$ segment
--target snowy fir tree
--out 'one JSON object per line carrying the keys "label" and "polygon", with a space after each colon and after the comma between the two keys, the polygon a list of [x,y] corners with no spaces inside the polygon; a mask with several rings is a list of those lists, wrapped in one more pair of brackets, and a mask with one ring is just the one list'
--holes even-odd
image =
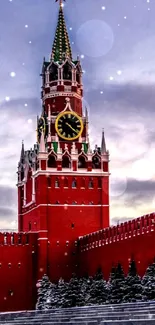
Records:
{"label": "snowy fir tree", "polygon": [[108,292],[107,284],[105,280],[103,279],[103,275],[101,269],[98,269],[97,273],[95,275],[90,288],[88,297],[87,298],[86,304],[88,305],[103,304],[107,302]]}
{"label": "snowy fir tree", "polygon": [[57,285],[53,283],[50,283],[49,288],[48,288],[44,298],[44,309],[52,309],[57,307],[58,299]]}
{"label": "snowy fir tree", "polygon": [[46,297],[47,293],[49,290],[50,286],[50,282],[48,276],[45,274],[42,278],[42,279],[38,281],[38,297],[36,307],[36,309],[41,310],[45,308]]}
{"label": "snowy fir tree", "polygon": [[111,273],[111,276],[109,280],[109,290],[108,297],[109,303],[114,303],[112,304],[120,303],[124,300],[123,299],[125,292],[125,278],[124,273],[122,267],[120,263],[118,263],[115,273]]}
{"label": "snowy fir tree", "polygon": [[125,290],[123,300],[123,302],[134,302],[138,301],[143,300],[143,288],[140,276],[137,273],[136,264],[134,260],[133,259],[130,263],[129,267],[129,271],[127,276],[125,280]]}
{"label": "snowy fir tree", "polygon": [[89,301],[90,293],[90,289],[93,281],[93,277],[89,277],[88,275],[85,276],[79,279],[79,281],[81,296],[82,296],[84,301],[84,305],[87,305],[88,299]]}
{"label": "snowy fir tree", "polygon": [[67,298],[68,298],[68,283],[66,283],[61,277],[58,282],[57,289],[57,303],[56,307],[59,308],[64,308],[68,306],[69,302]]}
{"label": "snowy fir tree", "polygon": [[84,306],[85,302],[84,297],[81,291],[80,283],[75,273],[73,273],[71,278],[68,284],[66,294],[64,298],[65,298],[66,302],[66,307]]}
{"label": "snowy fir tree", "polygon": [[153,263],[154,264],[149,265],[145,273],[145,274],[142,279],[143,291],[143,299],[146,300],[155,300],[155,259]]}

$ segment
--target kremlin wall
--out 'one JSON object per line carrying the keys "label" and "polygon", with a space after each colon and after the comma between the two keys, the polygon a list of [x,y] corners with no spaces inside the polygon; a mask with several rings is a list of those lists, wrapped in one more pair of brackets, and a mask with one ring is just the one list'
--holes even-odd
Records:
{"label": "kremlin wall", "polygon": [[9,311],[35,309],[36,299],[36,288],[37,282],[44,274],[48,275],[51,281],[56,282],[61,277],[68,281],[74,271],[79,277],[86,274],[94,275],[98,267],[102,267],[104,277],[108,279],[112,266],[120,261],[126,274],[131,257],[135,259],[139,275],[143,275],[148,264],[152,262],[155,256],[155,214],[153,213],[119,225],[110,227],[109,218],[109,151],[107,150],[104,132],[102,132],[100,143],[92,151],[89,140],[89,119],[87,109],[83,113],[82,102],[83,95],[82,70],[79,57],[73,61],[71,48],[64,17],[62,1],[60,0],[58,20],[49,62],[44,57],[41,74],[42,81],[41,94],[42,109],[40,117],[37,118],[37,143],[29,150],[25,150],[23,142],[18,167],[18,178],[17,182],[18,194],[18,233],[0,233],[0,311]]}

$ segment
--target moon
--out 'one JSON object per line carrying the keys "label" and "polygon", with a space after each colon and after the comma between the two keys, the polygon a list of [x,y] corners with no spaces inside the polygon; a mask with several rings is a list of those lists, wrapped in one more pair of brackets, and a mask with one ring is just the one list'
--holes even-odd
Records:
{"label": "moon", "polygon": [[86,55],[89,57],[95,58],[103,56],[107,54],[111,49],[113,45],[114,41],[114,36],[112,28],[105,22],[101,20],[91,20],[87,21],[83,24],[81,26],[78,30],[76,35],[76,39],[77,45],[81,53],[82,54]]}

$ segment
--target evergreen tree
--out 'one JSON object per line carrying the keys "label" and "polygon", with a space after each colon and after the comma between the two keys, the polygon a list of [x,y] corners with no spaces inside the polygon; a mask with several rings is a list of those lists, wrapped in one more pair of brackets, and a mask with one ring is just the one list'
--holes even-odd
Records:
{"label": "evergreen tree", "polygon": [[58,296],[57,289],[57,285],[52,283],[50,283],[49,287],[46,292],[44,300],[44,309],[52,309],[57,307]]}
{"label": "evergreen tree", "polygon": [[124,295],[125,291],[125,278],[124,273],[122,267],[120,263],[118,263],[116,270],[116,271],[111,273],[111,276],[109,280],[109,291],[108,298],[109,302],[114,304],[117,303],[121,303],[123,300]]}
{"label": "evergreen tree", "polygon": [[45,274],[42,278],[42,279],[38,281],[38,297],[36,307],[36,309],[41,310],[43,310],[45,308],[46,296],[47,293],[50,287],[50,282],[48,276]]}
{"label": "evergreen tree", "polygon": [[59,308],[63,308],[67,307],[69,303],[67,298],[68,296],[68,283],[66,283],[61,277],[58,282],[57,291],[57,306],[55,307]]}
{"label": "evergreen tree", "polygon": [[87,305],[102,304],[106,303],[107,301],[108,292],[107,287],[106,281],[103,279],[103,275],[101,269],[98,269],[97,273],[95,275],[89,291],[89,296],[87,301]]}
{"label": "evergreen tree", "polygon": [[129,271],[127,276],[125,280],[126,288],[125,286],[125,291],[123,299],[123,302],[134,302],[142,300],[143,287],[142,285],[140,276],[138,276],[136,266],[136,264],[134,260],[133,259],[130,263],[129,267]]}
{"label": "evergreen tree", "polygon": [[80,283],[76,275],[73,272],[72,277],[69,282],[67,287],[66,294],[64,297],[66,301],[66,307],[84,306],[84,296],[82,294],[81,290]]}
{"label": "evergreen tree", "polygon": [[142,279],[143,291],[143,299],[146,300],[155,300],[155,260],[152,265],[149,265],[145,273],[145,274]]}

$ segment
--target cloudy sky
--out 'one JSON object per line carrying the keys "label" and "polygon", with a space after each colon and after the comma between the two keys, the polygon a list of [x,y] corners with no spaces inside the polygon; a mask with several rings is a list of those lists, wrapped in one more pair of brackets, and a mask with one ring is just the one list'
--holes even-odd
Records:
{"label": "cloudy sky", "polygon": [[[80,55],[83,69],[84,97],[84,106],[88,106],[90,121],[90,135],[92,146],[101,142],[101,129],[105,129],[107,148],[110,152],[110,159],[111,183],[110,187],[111,199],[111,223],[140,216],[154,211],[155,201],[155,51],[155,0],[66,0],[64,8],[65,15],[74,56]],[[16,174],[22,139],[24,139],[26,149],[30,149],[36,141],[36,115],[41,112],[40,90],[41,82],[39,75],[41,70],[42,61],[44,56],[48,59],[51,51],[58,13],[58,4],[53,0],[1,0],[0,21],[0,117],[1,121],[0,134],[0,228],[16,228],[17,220],[17,205]]]}

